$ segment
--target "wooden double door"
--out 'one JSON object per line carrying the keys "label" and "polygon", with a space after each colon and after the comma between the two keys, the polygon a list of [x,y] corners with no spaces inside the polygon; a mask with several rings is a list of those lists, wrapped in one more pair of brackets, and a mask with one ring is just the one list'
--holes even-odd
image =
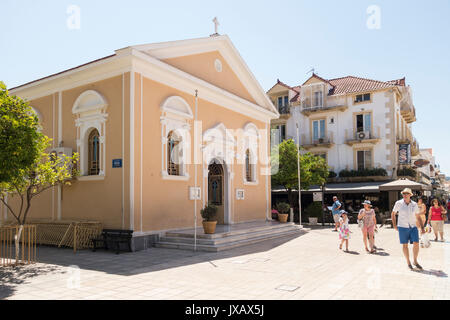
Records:
{"label": "wooden double door", "polygon": [[213,163],[209,165],[208,170],[208,203],[215,205],[218,208],[217,213],[217,224],[224,224],[224,178],[224,169],[222,164],[213,162]]}

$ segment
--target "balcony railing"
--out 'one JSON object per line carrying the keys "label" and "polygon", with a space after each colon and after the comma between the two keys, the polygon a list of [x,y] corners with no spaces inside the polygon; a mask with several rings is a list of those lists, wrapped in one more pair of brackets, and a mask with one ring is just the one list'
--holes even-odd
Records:
{"label": "balcony railing", "polygon": [[281,115],[286,115],[290,114],[290,106],[288,105],[284,106],[280,106],[279,105],[278,110],[280,114]]}
{"label": "balcony railing", "polygon": [[324,107],[323,103],[315,105],[308,100],[303,100],[301,106],[302,104],[302,109],[319,109]]}
{"label": "balcony railing", "polygon": [[345,129],[345,139],[347,144],[352,145],[356,143],[362,143],[360,142],[369,143],[373,143],[373,144],[377,143],[380,139],[380,127],[378,126],[376,127],[375,127],[377,134],[373,134],[372,130],[362,131],[354,131],[349,137],[348,131],[349,130]]}
{"label": "balcony railing", "polygon": [[308,149],[316,147],[331,147],[334,143],[333,132],[329,132],[328,135],[325,136],[321,138],[316,138],[318,139],[312,138],[306,139],[304,134],[303,136],[302,134],[302,142],[303,140],[302,146],[306,149]]}
{"label": "balcony railing", "polygon": [[322,104],[317,105],[311,104],[310,100],[306,100],[302,101],[301,106],[301,111],[303,114],[308,115],[312,113],[322,112],[326,111],[333,110],[345,111],[348,107],[345,105],[335,105],[327,106],[322,103]]}

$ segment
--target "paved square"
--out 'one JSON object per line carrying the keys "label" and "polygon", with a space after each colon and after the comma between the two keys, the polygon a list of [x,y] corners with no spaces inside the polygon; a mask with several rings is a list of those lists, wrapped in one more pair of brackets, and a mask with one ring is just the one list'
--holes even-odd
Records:
{"label": "paved square", "polygon": [[[222,299],[228,300],[243,299],[450,299],[450,242],[432,242],[431,248],[420,250],[419,261],[424,268],[423,272],[409,271],[406,265],[396,231],[389,228],[382,228],[376,236],[376,246],[383,249],[373,256],[365,252],[360,231],[356,225],[351,225],[350,254],[338,249],[338,233],[331,231],[331,227],[314,228],[300,236],[274,240],[218,253],[196,252],[171,249],[153,248],[141,252],[116,254],[106,251],[94,252],[84,250],[74,254],[72,250],[47,247],[38,248],[39,263],[17,269],[11,268],[0,268],[0,298],[5,299]],[[446,224],[445,234],[450,235],[450,225]]]}

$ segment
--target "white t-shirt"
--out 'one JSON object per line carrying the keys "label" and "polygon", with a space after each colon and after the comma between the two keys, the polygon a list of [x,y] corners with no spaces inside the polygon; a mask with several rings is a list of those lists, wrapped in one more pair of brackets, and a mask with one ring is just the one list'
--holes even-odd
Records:
{"label": "white t-shirt", "polygon": [[393,212],[398,212],[398,216],[397,227],[410,228],[416,227],[416,214],[420,213],[419,207],[418,207],[417,203],[411,200],[409,204],[405,204],[404,198],[396,202],[393,209]]}

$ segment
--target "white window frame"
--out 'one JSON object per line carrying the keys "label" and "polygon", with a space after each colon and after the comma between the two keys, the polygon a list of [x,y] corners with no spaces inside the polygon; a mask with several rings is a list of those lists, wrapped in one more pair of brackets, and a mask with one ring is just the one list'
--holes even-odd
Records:
{"label": "white window frame", "polygon": [[[79,180],[96,180],[103,179],[106,175],[106,120],[108,116],[106,110],[108,105],[105,98],[98,92],[93,90],[88,90],[80,94],[73,105],[72,112],[76,116],[75,124],[77,128],[77,150],[79,154],[80,174]],[[100,169],[98,175],[89,175],[88,170],[88,138],[93,129],[97,129],[99,133],[100,146],[99,165]]]}
{"label": "white window frame", "polygon": [[[244,185],[254,186],[259,184],[259,176],[257,171],[258,167],[257,165],[258,161],[258,150],[260,139],[258,129],[254,123],[248,123],[244,128],[244,137],[242,153],[242,165],[243,169],[242,171],[243,177],[243,181]],[[250,159],[250,163],[252,176],[252,180],[250,181],[247,180],[246,157],[247,150],[249,151]]]}
{"label": "white window frame", "polygon": [[[366,150],[357,150],[356,153],[356,170],[360,170],[359,167],[358,158],[358,154],[359,152],[363,152],[363,162],[364,168],[361,170],[370,169],[374,168],[374,164],[372,162],[372,154],[373,150],[372,149],[368,149]],[[366,164],[366,153],[369,152],[370,152],[370,159],[371,165],[368,167]]]}
{"label": "white window frame", "polygon": [[[323,105],[323,94],[322,90],[317,90],[319,91],[314,91],[313,95],[314,95],[313,99],[314,97],[313,103],[314,103],[313,107],[322,107]],[[318,94],[318,97],[316,97],[316,94]],[[316,102],[317,100],[317,104]]]}
{"label": "white window frame", "polygon": [[[191,127],[189,121],[193,119],[193,113],[188,103],[182,98],[178,96],[170,96],[162,103],[160,109],[162,113],[160,118],[161,128],[161,175],[163,180],[170,180],[187,181],[189,178],[188,167],[187,165],[190,158],[190,151],[191,137],[190,133]],[[181,142],[177,145],[181,154],[180,173],[179,175],[168,175],[168,149],[168,134],[173,131],[179,137]]]}
{"label": "white window frame", "polygon": [[[324,118],[322,119],[320,119],[312,120],[312,138],[313,142],[316,142],[320,140],[321,138],[325,140],[326,138],[326,119]],[[317,139],[315,139],[314,134],[314,123],[317,122],[318,124],[318,135]],[[323,122],[323,137],[321,137],[321,122]]]}

